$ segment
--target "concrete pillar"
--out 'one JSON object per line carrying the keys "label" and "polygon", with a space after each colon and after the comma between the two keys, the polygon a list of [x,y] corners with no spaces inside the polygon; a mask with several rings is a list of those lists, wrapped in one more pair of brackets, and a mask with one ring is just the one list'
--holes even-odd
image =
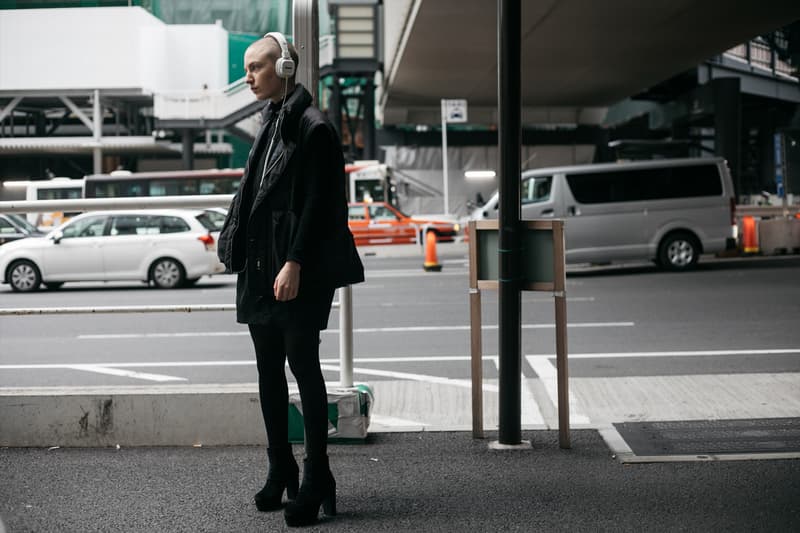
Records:
{"label": "concrete pillar", "polygon": [[194,155],[193,151],[194,139],[194,130],[190,129],[186,129],[182,131],[182,157],[184,170],[194,170]]}
{"label": "concrete pillar", "polygon": [[731,172],[737,196],[742,193],[741,172],[741,78],[717,78],[712,81],[712,87],[714,107],[715,149],[716,154],[726,159]]}
{"label": "concrete pillar", "polygon": [[377,152],[375,144],[375,86],[372,78],[367,78],[364,88],[364,116],[362,128],[364,148],[363,151],[363,158],[369,160],[377,159]]}
{"label": "concrete pillar", "polygon": [[100,98],[100,91],[96,89],[93,92],[93,136],[95,143],[93,150],[93,174],[99,174],[103,172],[102,161],[102,150],[101,146],[102,140],[103,116],[102,108]]}

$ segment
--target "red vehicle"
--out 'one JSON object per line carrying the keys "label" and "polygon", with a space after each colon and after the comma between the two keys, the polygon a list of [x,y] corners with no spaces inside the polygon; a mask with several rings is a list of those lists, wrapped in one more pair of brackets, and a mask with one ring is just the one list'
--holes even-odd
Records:
{"label": "red vehicle", "polygon": [[395,207],[384,202],[349,203],[349,227],[355,239],[356,245],[399,244],[420,243],[424,242],[425,233],[430,231],[436,234],[438,242],[452,242],[460,230],[460,225],[455,222],[407,216]]}

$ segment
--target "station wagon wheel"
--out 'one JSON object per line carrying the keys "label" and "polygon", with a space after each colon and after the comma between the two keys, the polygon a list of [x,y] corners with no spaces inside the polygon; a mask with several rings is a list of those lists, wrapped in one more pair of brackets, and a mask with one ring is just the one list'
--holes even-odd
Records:
{"label": "station wagon wheel", "polygon": [[167,289],[175,288],[180,286],[184,283],[185,273],[183,266],[177,260],[170,258],[162,258],[155,261],[150,268],[150,278],[158,288]]}
{"label": "station wagon wheel", "polygon": [[689,233],[683,232],[675,232],[666,236],[659,247],[659,264],[664,268],[672,270],[686,270],[695,266],[699,258],[700,248],[695,237]]}
{"label": "station wagon wheel", "polygon": [[35,264],[27,260],[18,260],[11,264],[9,268],[7,278],[13,291],[18,292],[29,292],[37,290],[41,283],[41,274]]}

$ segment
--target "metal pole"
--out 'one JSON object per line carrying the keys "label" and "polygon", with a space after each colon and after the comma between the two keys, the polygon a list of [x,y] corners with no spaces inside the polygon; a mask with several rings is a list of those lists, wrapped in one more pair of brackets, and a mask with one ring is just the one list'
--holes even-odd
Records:
{"label": "metal pole", "polygon": [[346,286],[339,289],[340,325],[340,387],[349,388],[353,387],[353,352],[352,303],[352,290],[351,286]]}
{"label": "metal pole", "polygon": [[506,445],[521,445],[521,351],[520,316],[521,312],[520,279],[520,234],[519,211],[520,202],[521,134],[520,112],[521,108],[521,0],[499,0],[498,24],[499,126],[500,185],[499,190],[499,405],[499,443]]}
{"label": "metal pole", "polygon": [[93,137],[96,145],[93,148],[93,171],[95,174],[99,174],[103,172],[102,163],[102,150],[101,146],[102,140],[102,133],[103,121],[102,108],[100,100],[100,91],[96,89],[93,92]]}
{"label": "metal pole", "polygon": [[447,147],[447,121],[445,105],[445,100],[441,100],[442,142],[443,177],[443,192],[444,214],[449,214],[449,185]]}
{"label": "metal pole", "polygon": [[300,82],[311,94],[315,105],[319,106],[318,98],[319,74],[319,38],[318,15],[318,0],[294,0],[293,5],[293,41],[299,57],[299,63],[296,75],[296,81]]}

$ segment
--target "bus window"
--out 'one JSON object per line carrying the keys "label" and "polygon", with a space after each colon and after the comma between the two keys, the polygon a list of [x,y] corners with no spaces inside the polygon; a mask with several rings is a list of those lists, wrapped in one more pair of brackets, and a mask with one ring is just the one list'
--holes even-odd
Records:
{"label": "bus window", "polygon": [[236,192],[243,174],[243,169],[231,170],[204,170],[174,171],[91,175],[86,177],[86,197],[91,198],[175,196],[205,194],[230,194]]}

